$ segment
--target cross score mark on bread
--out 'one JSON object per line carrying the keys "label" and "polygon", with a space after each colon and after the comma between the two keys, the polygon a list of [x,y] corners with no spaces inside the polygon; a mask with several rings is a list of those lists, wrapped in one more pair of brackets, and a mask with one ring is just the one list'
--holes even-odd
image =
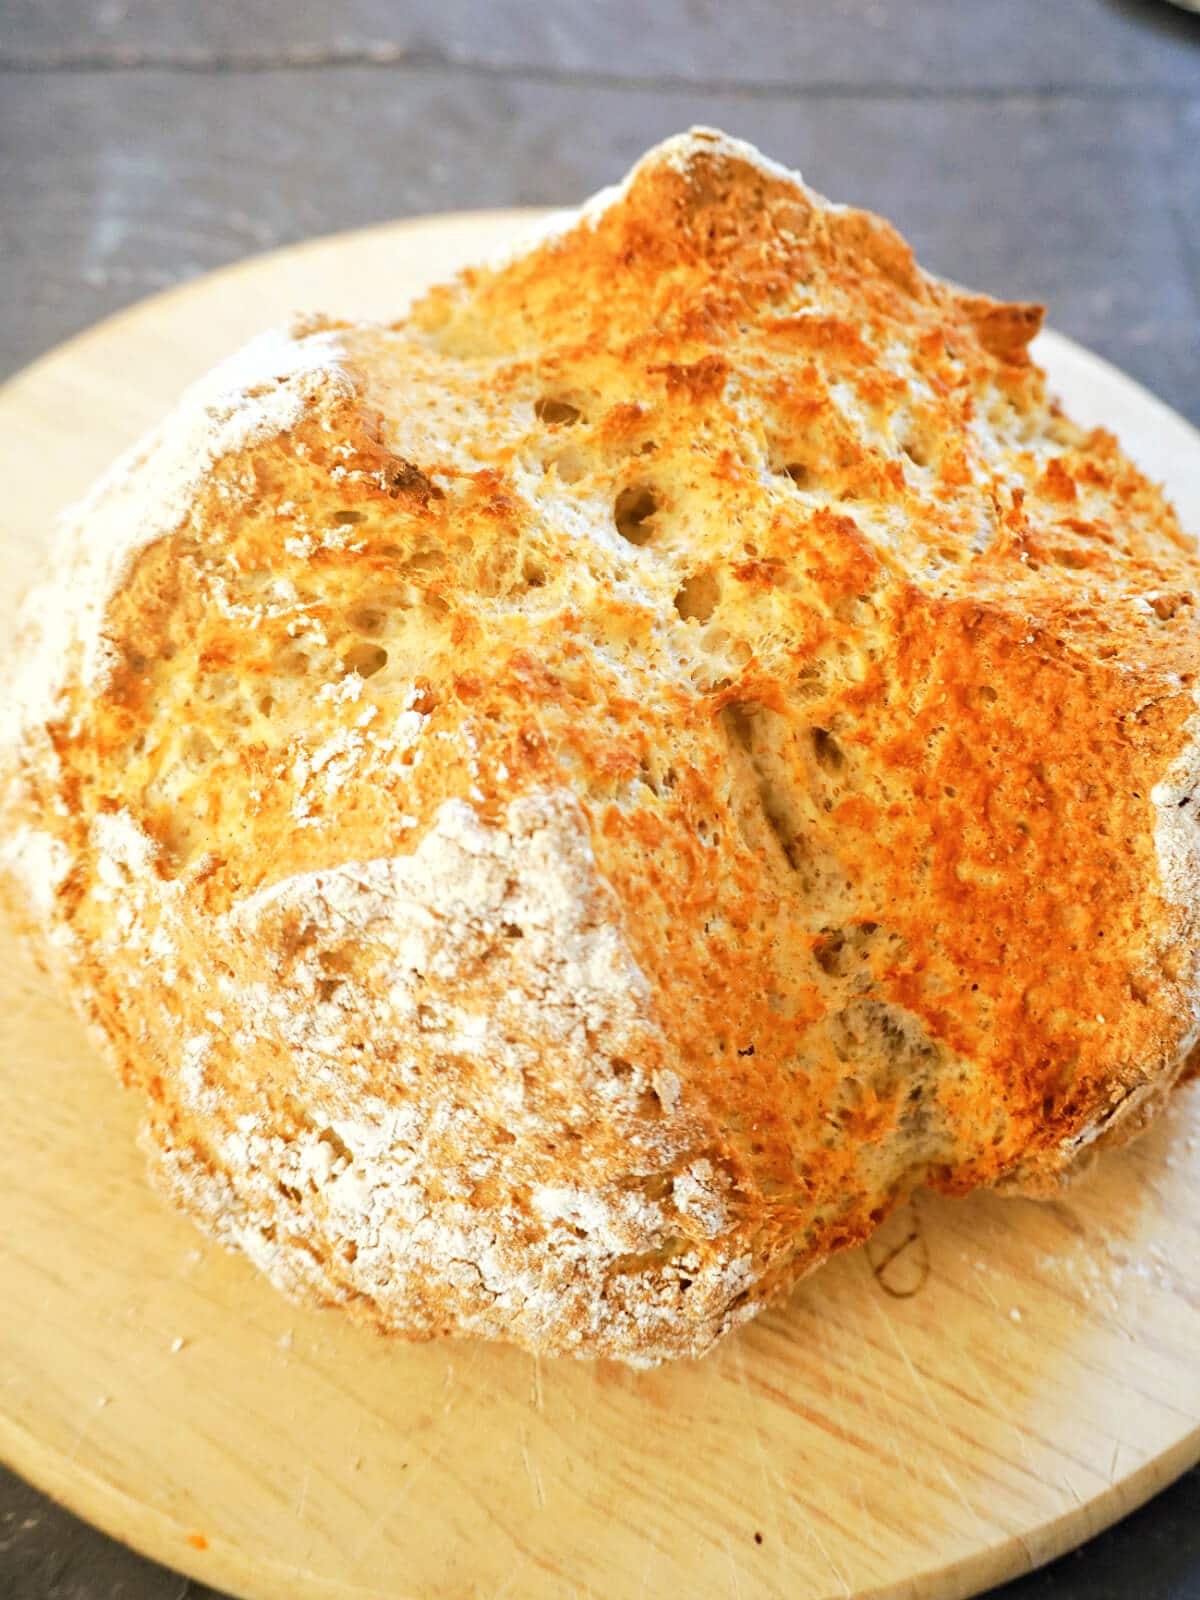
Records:
{"label": "cross score mark on bread", "polygon": [[642,1363],[700,1352],[836,1250],[863,1240],[914,1186],[1054,1188],[1095,1144],[1135,1132],[1178,1079],[1196,1037],[1196,553],[1161,497],[1104,434],[1086,435],[1056,411],[1025,351],[1041,313],[962,292],[924,274],[886,222],[824,201],[745,145],[701,129],[652,151],[626,180],[509,261],[468,271],[389,328],[318,321],[257,342],[198,387],[69,519],[48,585],[30,599],[4,727],[3,870],[9,906],[147,1109],[144,1138],[154,1181],[222,1241],[239,1246],[283,1288],[407,1336],[466,1331]]}

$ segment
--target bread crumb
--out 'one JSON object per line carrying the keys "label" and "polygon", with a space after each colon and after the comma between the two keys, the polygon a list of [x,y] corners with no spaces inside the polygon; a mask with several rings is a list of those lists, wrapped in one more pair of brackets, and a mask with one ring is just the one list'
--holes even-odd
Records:
{"label": "bread crumb", "polygon": [[[654,151],[622,188],[576,216],[546,255],[440,289],[395,326],[313,324],[264,343],[212,378],[72,516],[52,587],[33,605],[18,684],[0,699],[14,795],[0,818],[0,865],[129,1080],[151,1090],[144,1138],[157,1184],[289,1292],[399,1334],[503,1334],[535,1350],[614,1354],[636,1364],[700,1352],[792,1277],[876,1226],[878,1195],[900,1197],[934,1169],[1014,1186],[1056,1176],[1098,1135],[1133,1129],[1170,1070],[1162,1024],[1192,1027],[1189,974],[1200,874],[1200,761],[1159,769],[1187,744],[1180,668],[1193,664],[1194,629],[1164,626],[1196,580],[1167,509],[1115,449],[1051,412],[1024,348],[1039,318],[925,278],[885,223],[824,201],[749,148],[702,130]],[[1104,949],[1073,961],[1027,931],[1084,899]],[[1172,986],[1131,1007],[1125,969],[1157,951]],[[1088,1096],[1060,1097],[1048,1069],[1070,1035]],[[1082,803],[1133,844],[1115,855],[1070,819]],[[1088,530],[1120,515],[1121,539],[1099,553]],[[1147,919],[1162,880],[1181,910]],[[1145,799],[1162,811],[1156,875]],[[981,1284],[977,1297],[1004,1317],[1003,1288]]]}

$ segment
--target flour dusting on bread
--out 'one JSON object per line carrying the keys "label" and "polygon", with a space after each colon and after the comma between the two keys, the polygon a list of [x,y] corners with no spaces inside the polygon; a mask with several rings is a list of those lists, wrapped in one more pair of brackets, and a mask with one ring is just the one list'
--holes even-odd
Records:
{"label": "flour dusting on bread", "polygon": [[[67,515],[55,549],[52,572],[27,601],[24,614],[27,630],[20,671],[9,684],[0,731],[13,741],[53,713],[56,695],[70,670],[77,670],[85,687],[102,690],[112,661],[104,630],[105,607],[127,578],[140,552],[185,523],[215,464],[287,430],[302,420],[314,384],[338,389],[349,397],[354,390],[334,359],[335,344],[321,333],[301,341],[275,329],[262,334],[191,387],[167,423],[125,453],[97,483],[87,498]],[[242,486],[234,481],[224,487],[231,514],[235,514]]]}

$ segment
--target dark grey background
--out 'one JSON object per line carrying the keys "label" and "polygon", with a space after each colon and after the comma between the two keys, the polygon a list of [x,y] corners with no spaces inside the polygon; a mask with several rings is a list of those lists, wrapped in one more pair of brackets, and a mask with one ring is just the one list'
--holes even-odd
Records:
{"label": "dark grey background", "polygon": [[[181,279],[291,240],[407,214],[482,206],[573,201],[617,176],[649,143],[698,120],[757,141],[831,196],[876,207],[898,223],[931,269],[1003,296],[1045,301],[1053,324],[1114,360],[1194,421],[1200,422],[1200,20],[1152,0],[505,0],[0,0],[0,257],[5,295],[0,327],[0,372],[10,372],[99,317]],[[169,1600],[212,1593],[124,1552],[0,1470],[0,1600]],[[1005,1590],[1005,1600],[1187,1600],[1200,1595],[1200,1476],[1194,1474],[1087,1549]]]}

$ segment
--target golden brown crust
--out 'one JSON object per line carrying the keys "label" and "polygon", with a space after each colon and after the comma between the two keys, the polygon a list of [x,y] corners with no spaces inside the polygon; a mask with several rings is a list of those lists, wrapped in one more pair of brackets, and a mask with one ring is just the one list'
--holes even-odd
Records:
{"label": "golden brown crust", "polygon": [[150,1104],[146,1141],[165,1187],[285,1285],[411,1336],[458,1329],[641,1361],[695,1352],[836,1249],[861,1240],[914,1185],[1053,1187],[1092,1143],[1128,1134],[1169,1089],[1195,1041],[1196,554],[1161,497],[1104,434],[1084,435],[1049,406],[1027,348],[1042,313],[973,296],[926,276],[886,222],[824,202],[746,147],[701,129],[647,156],[622,189],[525,254],[434,291],[392,330],[322,324],[211,387],[84,511],[56,593],[70,625],[31,656],[7,764],[7,867],[19,901],[33,878],[55,891],[34,916],[47,951]]}

